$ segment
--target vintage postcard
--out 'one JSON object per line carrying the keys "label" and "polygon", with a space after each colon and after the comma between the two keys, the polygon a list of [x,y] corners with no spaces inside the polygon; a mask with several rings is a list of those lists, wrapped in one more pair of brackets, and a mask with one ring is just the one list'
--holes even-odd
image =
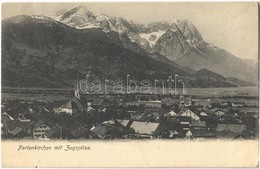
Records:
{"label": "vintage postcard", "polygon": [[259,110],[258,69],[258,2],[252,2],[121,2],[73,2],[45,3],[41,2],[17,3],[2,3],[1,12],[1,48],[1,135],[2,167],[25,167],[29,168],[48,167],[258,167]]}

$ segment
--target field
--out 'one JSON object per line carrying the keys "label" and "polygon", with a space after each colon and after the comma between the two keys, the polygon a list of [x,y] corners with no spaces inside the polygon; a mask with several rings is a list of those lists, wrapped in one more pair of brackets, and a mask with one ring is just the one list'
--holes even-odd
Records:
{"label": "field", "polygon": [[[187,88],[185,96],[191,96],[196,105],[205,105],[212,101],[218,101],[243,102],[252,107],[258,107],[259,103],[258,92],[258,87],[237,87],[235,88]],[[1,96],[3,100],[11,100],[15,99],[33,101],[33,100],[53,102],[54,101],[66,101],[74,96],[74,89],[64,89],[44,88],[46,89],[40,88],[11,88],[3,87],[2,90],[2,96]],[[180,97],[176,96],[169,101],[171,102],[178,101]],[[182,89],[177,89],[180,96],[182,93]],[[256,111],[259,108],[252,108]]]}

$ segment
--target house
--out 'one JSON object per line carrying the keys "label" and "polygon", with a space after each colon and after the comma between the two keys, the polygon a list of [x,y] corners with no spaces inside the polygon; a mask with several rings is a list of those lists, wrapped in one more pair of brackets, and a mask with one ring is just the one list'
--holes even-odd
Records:
{"label": "house", "polygon": [[177,119],[184,132],[186,132],[190,129],[191,125],[191,118],[190,117],[182,116],[176,116]]}
{"label": "house", "polygon": [[18,120],[21,122],[31,122],[31,120],[30,119],[22,118],[19,117]]}
{"label": "house", "polygon": [[107,108],[105,107],[100,107],[98,111],[101,112],[106,112],[107,110]]}
{"label": "house", "polygon": [[169,138],[175,138],[179,137],[180,133],[178,131],[174,130],[169,130],[170,133]]}
{"label": "house", "polygon": [[60,111],[63,112],[64,112],[71,115],[81,112],[85,111],[84,110],[84,108],[78,99],[74,97],[65,104],[60,107]]}
{"label": "house", "polygon": [[[20,121],[19,119],[13,120],[8,120],[3,123],[3,129],[5,132],[5,134],[8,138],[9,136],[12,137],[16,136],[15,137],[19,135],[19,137],[23,135],[24,136],[30,136],[31,134],[31,122],[29,121]],[[21,134],[22,132],[24,134]],[[18,134],[19,132],[20,134]]]}
{"label": "house", "polygon": [[75,126],[71,128],[65,128],[58,125],[53,126],[50,130],[45,133],[46,138],[50,140],[61,139],[84,139],[89,138],[88,135],[89,133],[87,128],[83,126]]}
{"label": "house", "polygon": [[172,122],[169,123],[165,121],[166,122],[161,122],[157,128],[154,133],[154,136],[157,138],[168,138],[172,139],[174,138],[178,138],[182,137],[183,132],[182,128],[178,123]]}
{"label": "house", "polygon": [[15,128],[11,130],[10,130],[9,134],[10,132],[10,137],[12,138],[16,138],[21,139],[27,137],[29,137],[28,133],[22,128],[18,127]]}
{"label": "house", "polygon": [[[176,115],[178,114],[173,111],[168,112],[170,113],[164,114],[164,116],[166,119],[168,123],[178,123],[179,122],[177,118],[178,116]],[[159,120],[156,122],[160,122],[160,120]]]}
{"label": "house", "polygon": [[244,102],[233,102],[231,103],[232,107],[241,108],[243,108],[245,104]]}
{"label": "house", "polygon": [[74,97],[65,104],[60,107],[59,110],[61,112],[65,112],[71,115],[79,113],[88,112],[94,110],[91,106],[93,102],[93,99],[91,99],[89,94],[83,94],[79,92],[81,91],[77,88],[75,91],[75,93]]}
{"label": "house", "polygon": [[67,139],[84,139],[89,138],[89,131],[85,126],[77,125],[79,126],[75,126],[71,128],[67,129],[68,134]]}
{"label": "house", "polygon": [[121,138],[123,134],[123,127],[120,126],[115,123],[116,122],[111,121],[107,121],[91,128],[90,131],[91,133],[89,135],[90,138],[107,139]]}
{"label": "house", "polygon": [[234,136],[234,140],[245,140],[248,139],[243,136],[244,135],[239,134],[235,137]]}
{"label": "house", "polygon": [[20,138],[18,139],[25,137],[29,135],[22,129],[24,128],[17,127],[9,131],[11,138]]}
{"label": "house", "polygon": [[209,138],[215,138],[216,136],[216,134],[212,132],[208,129],[204,128],[190,128],[190,129],[186,134],[186,138],[189,139],[194,139]]}
{"label": "house", "polygon": [[240,135],[239,133],[239,136],[234,139],[254,139],[257,135],[252,131],[248,130],[244,130]]}
{"label": "house", "polygon": [[29,109],[28,107],[29,113],[35,113],[35,109],[34,111],[33,109],[29,107]]}
{"label": "house", "polygon": [[240,135],[240,134],[225,130],[224,130],[221,132],[217,133],[217,138],[224,139],[234,139]]}
{"label": "house", "polygon": [[193,105],[195,103],[193,102],[191,97],[186,97],[188,98],[181,98],[181,101],[179,103],[179,107],[189,107]]}
{"label": "house", "polygon": [[131,120],[117,119],[115,121],[120,124],[126,128],[129,128],[131,126],[132,122]]}
{"label": "house", "polygon": [[185,102],[184,106],[187,107],[194,105],[192,104],[194,103],[190,100],[189,100]]}
{"label": "house", "polygon": [[194,120],[200,120],[200,117],[192,111],[191,110],[187,108],[183,108],[178,115],[179,116],[189,117]]}
{"label": "house", "polygon": [[219,103],[221,107],[228,107],[229,105],[229,103],[227,102],[221,102]]}
{"label": "house", "polygon": [[171,117],[173,117],[177,115],[178,114],[173,111],[170,111],[170,112],[166,114],[166,116]]}
{"label": "house", "polygon": [[203,117],[207,117],[208,116],[206,112],[205,114],[205,111],[203,111],[198,114]]}
{"label": "house", "polygon": [[184,99],[183,101],[182,99],[179,103],[179,107],[184,107],[185,103]]}
{"label": "house", "polygon": [[67,130],[58,125],[55,125],[55,126],[50,129],[51,130],[46,131],[45,136],[48,137],[46,138],[50,140],[55,139],[62,139],[67,138],[68,134]]}
{"label": "house", "polygon": [[192,120],[191,123],[191,127],[196,128],[205,128],[206,126],[206,121],[198,121]]}
{"label": "house", "polygon": [[60,107],[56,108],[58,107],[54,107],[53,110],[53,112],[57,114],[62,113],[62,108]]}
{"label": "house", "polygon": [[159,125],[159,123],[151,122],[145,122],[133,121],[132,125],[130,127],[134,129],[136,135],[140,138],[144,137],[153,138],[154,134],[157,129]]}
{"label": "house", "polygon": [[8,114],[9,113],[4,112],[1,117],[1,126],[5,132],[5,129],[7,129],[7,126],[9,122],[14,120],[14,118]]}
{"label": "house", "polygon": [[135,115],[131,115],[131,119],[134,120],[141,121],[143,119],[143,115],[142,114],[138,115],[139,114]]}
{"label": "house", "polygon": [[2,128],[1,129],[1,135],[2,141],[5,137],[6,139],[7,134],[5,130]]}
{"label": "house", "polygon": [[224,130],[224,131],[221,132],[217,134],[217,138],[226,139],[240,140],[253,139],[254,137],[250,131],[244,131],[241,133],[236,133],[229,131]]}
{"label": "house", "polygon": [[91,106],[101,106],[103,102],[104,99],[102,98],[97,97],[97,98],[92,99],[94,100],[89,99],[85,101],[89,101],[88,105]]}
{"label": "house", "polygon": [[224,131],[228,131],[236,133],[241,133],[246,130],[246,125],[242,124],[223,124],[219,123],[217,126],[216,131],[219,133]]}
{"label": "house", "polygon": [[7,113],[5,111],[2,115],[1,120],[2,122],[12,120],[14,120],[14,118]]}
{"label": "house", "polygon": [[151,122],[155,122],[156,117],[155,116],[153,113],[145,113],[147,114],[143,114],[141,118],[141,121],[144,121],[149,122],[147,121]]}
{"label": "house", "polygon": [[200,111],[197,113],[196,114],[200,117],[200,121],[208,121],[206,120],[211,117],[210,116],[208,113],[209,112],[207,112],[203,110],[204,111]]}
{"label": "house", "polygon": [[222,116],[226,114],[227,113],[221,110],[218,110],[213,113],[217,116]]}
{"label": "house", "polygon": [[38,139],[45,138],[46,136],[45,137],[46,132],[50,130],[51,129],[50,125],[49,125],[44,121],[41,120],[39,121],[34,124],[33,125],[32,134],[33,138]]}

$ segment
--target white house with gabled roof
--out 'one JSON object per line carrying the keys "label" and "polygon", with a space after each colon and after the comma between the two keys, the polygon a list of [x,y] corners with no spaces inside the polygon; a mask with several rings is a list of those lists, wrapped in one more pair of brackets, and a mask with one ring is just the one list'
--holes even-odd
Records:
{"label": "white house with gabled roof", "polygon": [[187,108],[183,108],[178,115],[180,116],[189,117],[192,119],[197,121],[200,120],[200,117],[192,111],[191,110]]}

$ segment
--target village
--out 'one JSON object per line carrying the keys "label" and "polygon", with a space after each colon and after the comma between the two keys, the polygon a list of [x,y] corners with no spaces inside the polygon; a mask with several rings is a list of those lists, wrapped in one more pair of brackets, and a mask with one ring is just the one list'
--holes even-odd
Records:
{"label": "village", "polygon": [[239,102],[208,100],[206,104],[199,104],[197,100],[191,96],[186,95],[156,94],[133,93],[129,94],[82,94],[76,89],[74,94],[68,101],[58,102],[38,101],[40,100],[29,101],[14,99],[16,100],[2,100],[2,110],[1,131],[2,139],[14,139],[57,140],[61,139],[65,140],[86,139],[178,139],[194,140],[215,139],[256,139],[258,136],[258,111],[248,111],[250,107],[258,109],[258,105],[249,105],[244,102]]}

